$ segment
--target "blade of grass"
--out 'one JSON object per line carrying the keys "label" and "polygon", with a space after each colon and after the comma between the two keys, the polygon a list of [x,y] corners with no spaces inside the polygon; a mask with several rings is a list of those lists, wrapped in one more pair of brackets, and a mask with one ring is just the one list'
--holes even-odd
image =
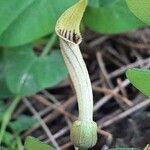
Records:
{"label": "blade of grass", "polygon": [[16,135],[16,139],[18,150],[24,150],[24,147],[21,141],[21,137],[20,139],[19,135]]}
{"label": "blade of grass", "polygon": [[6,128],[11,118],[12,114],[14,111],[17,105],[20,101],[21,100],[21,96],[17,96],[13,101],[9,108],[8,108],[4,114],[2,121],[0,132],[0,145],[1,143],[1,142],[3,138]]}
{"label": "blade of grass", "polygon": [[41,55],[42,57],[46,56],[56,41],[57,37],[55,33],[53,33],[49,40],[47,44],[43,50],[42,54]]}

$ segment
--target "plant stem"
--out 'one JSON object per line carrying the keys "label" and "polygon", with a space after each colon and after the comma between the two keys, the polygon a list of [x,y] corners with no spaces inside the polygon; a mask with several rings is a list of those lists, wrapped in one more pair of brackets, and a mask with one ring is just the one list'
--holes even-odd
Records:
{"label": "plant stem", "polygon": [[16,143],[17,141],[18,150],[24,150],[23,143],[22,145],[21,139],[18,134],[17,136],[16,134]]}
{"label": "plant stem", "polygon": [[47,44],[43,50],[42,54],[41,55],[42,57],[47,55],[50,50],[56,41],[57,37],[55,33],[53,33],[49,40]]}
{"label": "plant stem", "polygon": [[21,100],[21,96],[17,96],[13,101],[9,108],[8,108],[4,114],[2,121],[0,132],[0,145],[3,138],[6,128],[11,118],[12,114],[20,100]]}

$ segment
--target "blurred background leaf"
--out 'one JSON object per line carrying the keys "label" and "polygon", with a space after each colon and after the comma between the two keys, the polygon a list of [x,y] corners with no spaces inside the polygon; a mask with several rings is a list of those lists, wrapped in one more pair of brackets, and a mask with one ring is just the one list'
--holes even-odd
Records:
{"label": "blurred background leaf", "polygon": [[127,77],[134,86],[138,89],[144,94],[148,96],[150,96],[150,70],[134,69],[129,69],[126,74],[127,74]]}
{"label": "blurred background leaf", "polygon": [[8,146],[12,145],[14,138],[14,136],[8,132],[5,132],[2,142],[4,144],[7,146]]}
{"label": "blurred background leaf", "polygon": [[140,0],[139,1],[135,0],[126,0],[127,4],[128,4],[129,8],[135,16],[136,16],[143,21],[143,22],[148,24],[149,26],[150,24],[150,0],[144,0],[140,1]]}
{"label": "blurred background leaf", "polygon": [[22,115],[17,118],[18,119],[9,123],[9,127],[15,132],[20,133],[26,130],[31,128],[32,126],[39,122],[38,121],[38,120],[29,116],[23,115]]}
{"label": "blurred background leaf", "polygon": [[0,45],[5,46],[16,46],[31,42],[36,40],[43,36],[47,35],[50,33],[54,32],[54,30],[55,24],[58,18],[61,14],[63,12],[69,7],[74,4],[78,0],[62,0],[64,1],[56,0],[30,0],[26,1],[22,0],[1,0],[0,3],[0,22],[1,20],[0,27]]}
{"label": "blurred background leaf", "polygon": [[64,62],[61,54],[60,51],[56,50],[52,51],[49,56],[40,57],[36,56],[33,51],[31,46],[22,46],[13,49],[5,50],[4,52],[5,72],[5,78],[8,86],[10,90],[14,95],[18,95],[25,96],[31,95],[39,91],[57,84],[61,81],[67,77],[67,70],[64,64]]}
{"label": "blurred background leaf", "polygon": [[0,150],[8,150],[8,149],[2,146],[0,146]]}
{"label": "blurred background leaf", "polygon": [[7,108],[7,104],[6,106],[3,102],[0,102],[0,122],[1,122],[4,114]]}
{"label": "blurred background leaf", "polygon": [[32,137],[27,137],[26,141],[25,142],[25,149],[28,150],[54,150],[54,148],[48,145],[43,143]]}
{"label": "blurred background leaf", "polygon": [[7,97],[11,97],[14,95],[10,92],[9,88],[8,88],[6,83],[5,80],[4,70],[5,66],[3,59],[3,52],[4,51],[0,50],[0,99],[7,98]]}
{"label": "blurred background leaf", "polygon": [[86,11],[84,18],[84,22],[87,27],[96,32],[112,34],[115,33],[126,32],[135,29],[145,26],[146,25],[133,15],[127,6],[127,5],[125,0],[89,0],[89,4]]}
{"label": "blurred background leaf", "polygon": [[[9,47],[10,46],[16,46],[21,45],[35,41],[44,36],[54,32],[55,24],[58,18],[61,14],[63,12],[78,0],[64,0],[63,2],[59,0],[41,0],[43,1],[37,0],[31,0],[27,1],[21,0],[20,1],[16,0],[10,0],[6,1],[2,0],[0,2],[0,18],[1,22],[0,29],[0,45]],[[89,5],[87,8],[84,19],[85,26],[89,27],[92,31],[103,33],[115,33],[124,32],[135,29],[145,26],[145,24],[143,23],[131,13],[125,1],[126,0],[89,0]]]}
{"label": "blurred background leaf", "polygon": [[111,148],[113,149],[108,149],[111,150],[141,150],[137,148]]}

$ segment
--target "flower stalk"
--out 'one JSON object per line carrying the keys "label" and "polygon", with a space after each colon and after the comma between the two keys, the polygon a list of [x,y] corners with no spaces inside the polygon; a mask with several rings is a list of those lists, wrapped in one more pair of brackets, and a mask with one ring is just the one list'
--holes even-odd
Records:
{"label": "flower stalk", "polygon": [[87,0],[80,0],[79,2],[64,12],[60,18],[58,20],[56,26],[56,32],[60,39],[60,46],[62,54],[64,58],[65,63],[67,67],[72,81],[76,92],[77,96],[79,111],[79,116],[78,120],[73,123],[71,130],[71,140],[74,145],[80,148],[88,148],[92,147],[96,144],[97,138],[97,126],[95,122],[93,120],[93,97],[91,84],[88,72],[81,53],[80,51],[79,44],[81,43],[82,39],[79,29],[79,26],[84,12],[87,4]]}

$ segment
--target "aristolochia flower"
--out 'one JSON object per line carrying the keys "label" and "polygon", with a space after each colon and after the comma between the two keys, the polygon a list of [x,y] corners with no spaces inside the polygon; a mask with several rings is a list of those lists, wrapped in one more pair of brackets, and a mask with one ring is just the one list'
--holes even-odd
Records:
{"label": "aristolochia flower", "polygon": [[56,32],[57,34],[60,38],[60,45],[62,54],[67,67],[76,92],[77,96],[79,111],[79,119],[73,123],[71,130],[71,140],[75,146],[83,148],[88,148],[92,147],[96,144],[97,138],[97,126],[95,122],[93,120],[93,96],[92,91],[91,84],[88,72],[80,51],[79,46],[79,45],[82,40],[82,39],[79,28],[81,20],[87,4],[87,0],[80,0],[79,2],[64,12],[58,20],[56,26]]}

